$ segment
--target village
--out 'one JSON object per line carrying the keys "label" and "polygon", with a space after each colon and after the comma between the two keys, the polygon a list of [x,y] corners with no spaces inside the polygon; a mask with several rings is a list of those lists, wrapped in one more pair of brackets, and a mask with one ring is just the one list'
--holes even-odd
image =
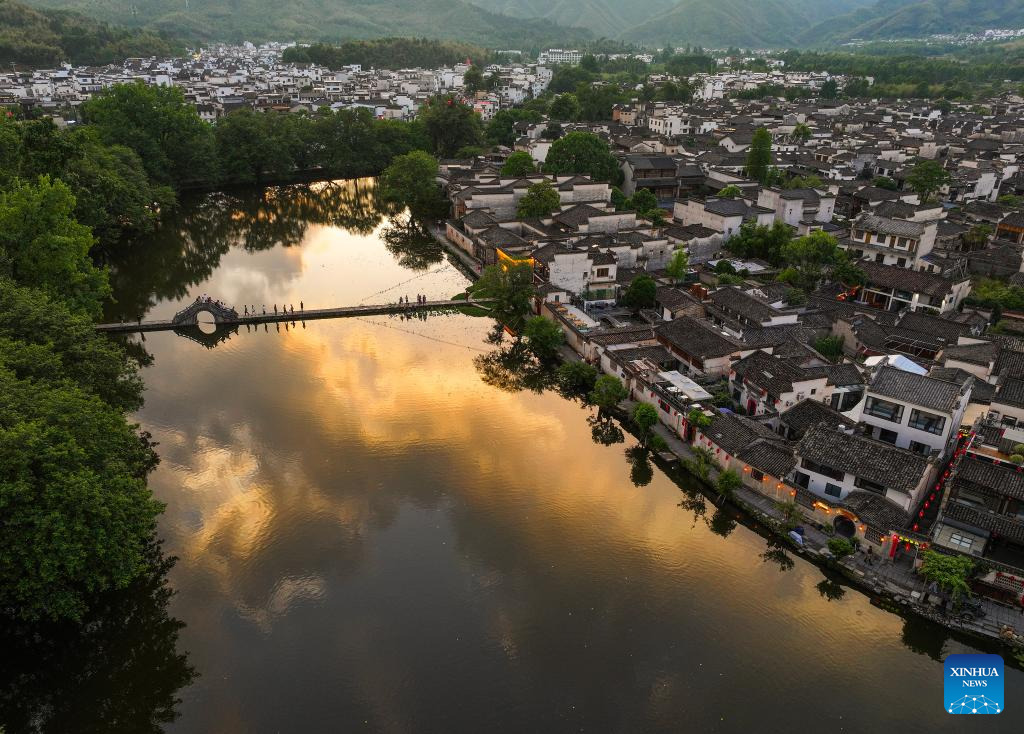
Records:
{"label": "village", "polygon": [[[653,102],[616,106],[608,122],[565,124],[562,131],[591,133],[606,142],[618,165],[620,187],[582,175],[502,174],[505,156],[526,153],[541,167],[551,147],[546,123],[518,123],[515,147],[475,160],[442,160],[438,176],[453,205],[444,235],[474,267],[528,265],[535,275],[538,313],[558,323],[573,354],[624,383],[627,407],[645,402],[657,409],[670,460],[706,466],[711,478],[730,470],[742,479],[738,503],[786,535],[798,521],[810,525],[795,543],[829,558],[832,538],[846,538],[857,551],[840,562],[863,585],[931,616],[945,599],[913,572],[924,549],[973,560],[971,586],[986,602],[954,618],[955,625],[1018,644],[1024,583],[1024,315],[971,302],[972,285],[979,280],[1024,286],[1021,155],[1024,151],[1023,99],[1008,94],[982,112],[918,102],[899,103],[710,99],[684,104]],[[786,270],[792,263],[750,255],[775,233],[785,242],[834,242],[837,254],[862,274],[855,285],[819,272],[805,292]],[[770,134],[773,176],[767,184],[748,176],[753,141],[765,130]],[[521,216],[520,202],[538,185],[557,190],[558,208],[547,216]],[[941,183],[924,192],[915,171],[925,161],[937,167]],[[656,283],[647,302],[634,296],[644,279]]]}
{"label": "village", "polygon": [[[436,232],[470,269],[527,265],[536,285],[536,312],[560,326],[572,355],[623,381],[630,403],[655,406],[673,459],[703,462],[711,479],[731,470],[743,481],[736,500],[809,553],[831,558],[830,539],[846,539],[855,552],[836,560],[864,585],[927,612],[948,600],[914,573],[923,549],[972,558],[971,588],[987,600],[955,621],[962,626],[1018,644],[1024,593],[1024,314],[977,301],[977,282],[1024,288],[1024,174],[1024,98],[1008,92],[981,105],[834,97],[850,80],[827,73],[790,72],[769,57],[766,70],[696,73],[684,80],[694,92],[689,102],[641,100],[614,105],[607,121],[516,121],[514,143],[472,158],[441,159],[437,177],[451,203],[451,216]],[[486,121],[545,93],[557,68],[581,63],[581,52],[560,48],[483,69],[499,80],[490,90],[466,90],[467,63],[436,69],[339,69],[281,62],[286,43],[214,47],[180,59],[129,59],[122,66],[16,70],[0,74],[0,102],[74,125],[77,106],[101,89],[131,81],[178,88],[211,124],[238,108],[287,114],[363,107],[379,119],[410,120],[437,93],[458,95]],[[542,172],[553,145],[573,132],[596,138],[615,164],[614,176]],[[545,214],[522,216],[520,204],[539,187],[556,191],[557,205]],[[798,98],[747,99],[743,93],[767,86],[802,91]],[[782,255],[793,242],[807,245],[806,262],[795,264]],[[649,296],[634,297],[634,285],[645,280],[654,284]],[[758,151],[766,156],[760,176],[753,174],[751,160]],[[831,271],[841,261],[858,274],[853,280]],[[510,172],[505,164],[516,155],[529,169]],[[652,86],[673,82],[666,75],[650,75]]]}

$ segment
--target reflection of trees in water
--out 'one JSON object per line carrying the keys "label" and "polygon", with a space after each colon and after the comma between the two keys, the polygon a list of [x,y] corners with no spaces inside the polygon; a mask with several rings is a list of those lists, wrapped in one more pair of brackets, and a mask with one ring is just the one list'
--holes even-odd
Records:
{"label": "reflection of trees in water", "polygon": [[706,520],[708,528],[714,533],[726,539],[735,529],[737,524],[735,516],[724,507],[717,509],[711,518]]}
{"label": "reflection of trees in water", "polygon": [[694,516],[693,526],[695,526],[698,520],[702,519],[706,516],[707,508],[706,498],[701,492],[695,489],[689,489],[683,488],[683,499],[678,505],[683,509],[692,512]]}
{"label": "reflection of trees in water", "polygon": [[171,564],[154,547],[152,572],[125,589],[104,595],[80,624],[28,624],[5,619],[0,627],[0,720],[9,732],[61,732],[132,733],[159,732],[177,717],[178,692],[193,681],[197,674],[177,647],[182,622],[168,616],[168,603],[172,593],[166,584],[166,574]]}
{"label": "reflection of trees in water", "polygon": [[625,449],[625,454],[631,467],[630,478],[635,487],[641,487],[647,486],[653,479],[654,473],[652,464],[649,459],[649,454],[648,450],[640,446],[636,446]]}
{"label": "reflection of trees in water", "polygon": [[816,588],[821,596],[828,601],[837,601],[843,599],[847,591],[841,584],[834,580],[826,578],[819,582],[816,586]]}
{"label": "reflection of trees in water", "polygon": [[443,260],[444,252],[441,245],[424,224],[407,213],[402,213],[391,218],[381,232],[381,237],[387,250],[394,256],[403,267],[415,270],[423,270]]}
{"label": "reflection of trees in water", "polygon": [[587,417],[587,422],[591,429],[592,440],[596,443],[606,446],[624,442],[625,438],[623,431],[615,422],[600,415],[592,415]]}
{"label": "reflection of trees in water", "polygon": [[310,224],[337,226],[362,235],[372,234],[389,212],[377,202],[374,179],[360,179],[214,193],[183,200],[178,209],[165,215],[156,231],[128,245],[108,262],[112,270],[111,279],[117,301],[108,308],[107,317],[113,320],[133,320],[143,317],[158,301],[179,299],[187,295],[190,288],[209,278],[232,246],[258,251],[301,244]]}
{"label": "reflection of trees in water", "polygon": [[786,546],[774,540],[769,540],[767,550],[759,555],[764,563],[771,563],[777,565],[782,573],[793,569],[796,564],[786,551]]}
{"label": "reflection of trees in water", "polygon": [[951,637],[946,630],[939,625],[915,615],[906,615],[904,619],[901,640],[906,647],[915,653],[925,655],[935,661],[940,661],[944,659],[946,650],[946,644]]}
{"label": "reflection of trees in water", "polygon": [[530,353],[521,341],[517,340],[511,344],[475,357],[474,364],[483,382],[488,385],[507,392],[518,392],[524,389],[539,393],[553,386],[555,381],[554,370],[548,365],[540,364]]}

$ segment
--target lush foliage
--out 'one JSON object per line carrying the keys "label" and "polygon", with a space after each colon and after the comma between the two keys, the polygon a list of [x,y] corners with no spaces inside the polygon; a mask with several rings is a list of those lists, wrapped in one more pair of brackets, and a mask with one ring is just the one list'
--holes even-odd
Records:
{"label": "lush foliage", "polygon": [[516,151],[507,158],[501,169],[502,176],[527,176],[536,172],[537,166],[534,160],[530,154],[524,151]]}
{"label": "lush foliage", "polygon": [[936,584],[938,588],[948,593],[955,599],[964,594],[970,594],[968,579],[974,563],[969,557],[961,555],[946,555],[930,550],[926,550],[921,553],[922,563],[918,571],[927,580]]}
{"label": "lush foliage", "polygon": [[556,378],[559,391],[563,396],[571,398],[586,398],[594,388],[598,375],[597,368],[585,362],[573,360],[566,362],[559,366],[556,372]]}
{"label": "lush foliage", "polygon": [[481,276],[471,288],[473,297],[492,300],[490,306],[494,317],[501,323],[513,329],[519,329],[530,310],[534,291],[532,266],[526,264],[512,266],[494,265],[486,267]]}
{"label": "lush foliage", "polygon": [[931,196],[945,185],[949,183],[951,176],[939,162],[932,160],[922,160],[915,164],[906,178],[907,184],[920,195],[922,203],[928,203]]}
{"label": "lush foliage", "polygon": [[854,545],[846,538],[836,536],[830,538],[827,542],[827,547],[834,557],[839,560],[854,553],[855,549]]}
{"label": "lush foliage", "polygon": [[488,123],[485,130],[485,137],[488,142],[494,145],[503,145],[509,147],[513,145],[518,137],[515,128],[517,122],[533,123],[540,122],[543,118],[541,113],[535,110],[516,108],[499,110]]}
{"label": "lush foliage", "polygon": [[851,263],[846,253],[838,247],[838,243],[835,238],[822,231],[817,231],[791,241],[782,248],[782,261],[786,264],[786,268],[779,276],[781,280],[806,291],[813,291],[823,279],[838,280],[849,285],[864,283],[865,274]]}
{"label": "lush foliage", "polygon": [[436,182],[437,160],[424,151],[413,151],[407,154],[395,157],[382,174],[380,180],[381,195],[385,200],[400,206],[407,206],[414,217],[425,218],[436,218],[448,207],[441,195],[440,188]]}
{"label": "lush foliage", "polygon": [[540,316],[535,316],[527,320],[523,332],[528,348],[535,357],[542,362],[551,362],[557,357],[558,349],[564,342],[564,334],[560,327],[550,319]]}
{"label": "lush foliage", "polygon": [[658,409],[649,403],[641,402],[634,407],[631,418],[633,423],[639,432],[642,445],[646,445],[653,430],[659,421]]}
{"label": "lush foliage", "polygon": [[742,485],[742,480],[738,473],[731,469],[727,469],[719,474],[715,483],[715,489],[721,495],[725,497],[731,497]]}
{"label": "lush foliage", "polygon": [[596,135],[584,132],[571,132],[554,142],[550,147],[544,165],[544,170],[549,173],[560,174],[581,174],[588,175],[596,180],[613,182],[617,180],[620,174],[617,162],[611,153],[607,144]]}
{"label": "lush foliage", "polygon": [[677,284],[682,283],[688,275],[689,269],[689,256],[685,249],[676,249],[673,253],[666,267],[666,273],[675,280]]}
{"label": "lush foliage", "polygon": [[619,378],[613,375],[600,375],[596,381],[594,387],[589,396],[589,401],[603,410],[611,410],[628,397],[628,391]]}
{"label": "lush foliage", "polygon": [[348,65],[358,64],[364,68],[399,69],[416,67],[435,68],[462,63],[468,58],[479,64],[488,62],[487,52],[482,48],[470,44],[424,38],[392,37],[366,40],[347,41],[338,45],[319,43],[306,46],[294,46],[285,50],[282,58],[285,63],[312,63],[334,69],[339,69]]}
{"label": "lush foliage", "polygon": [[98,315],[102,300],[109,292],[106,274],[95,267],[88,256],[94,242],[89,229],[75,220],[73,214],[75,202],[69,188],[61,181],[51,181],[46,175],[32,183],[17,181],[0,193],[0,277],[8,277],[21,284],[37,288],[55,298],[65,297],[78,310],[91,315]]}
{"label": "lush foliage", "polygon": [[635,309],[646,308],[652,308],[655,304],[656,299],[657,283],[650,275],[638,275],[630,284],[622,298],[623,303],[628,306]]}
{"label": "lush foliage", "polygon": [[32,8],[13,0],[5,0],[0,6],[0,60],[36,66],[52,67],[62,62],[90,65],[100,65],[118,62],[129,57],[169,56],[181,50],[181,44],[151,32],[108,25],[76,13]]}
{"label": "lush foliage", "polygon": [[772,140],[771,133],[763,127],[758,129],[754,132],[752,143],[748,151],[746,166],[746,175],[763,184],[767,183],[772,157]]}
{"label": "lush foliage", "polygon": [[151,180],[157,183],[179,187],[215,179],[214,137],[211,127],[200,119],[194,106],[185,102],[181,88],[150,86],[137,82],[130,84],[117,85],[99,93],[82,105],[82,118],[96,129],[103,141],[110,145],[123,145],[133,150],[140,158]]}
{"label": "lush foliage", "polygon": [[771,225],[758,225],[750,221],[742,225],[739,232],[727,241],[726,245],[730,252],[741,258],[755,258],[763,260],[774,266],[779,266],[783,261],[783,249],[792,239],[792,229],[783,222],[776,221]]}
{"label": "lush foliage", "polygon": [[561,203],[559,194],[550,181],[544,180],[530,185],[526,193],[522,196],[517,204],[517,215],[519,219],[546,217],[559,209]]}
{"label": "lush foliage", "polygon": [[444,158],[453,157],[459,149],[466,146],[479,144],[482,139],[482,131],[480,119],[473,109],[451,96],[439,95],[426,100],[419,112],[419,118],[425,126],[426,132],[436,154]]}

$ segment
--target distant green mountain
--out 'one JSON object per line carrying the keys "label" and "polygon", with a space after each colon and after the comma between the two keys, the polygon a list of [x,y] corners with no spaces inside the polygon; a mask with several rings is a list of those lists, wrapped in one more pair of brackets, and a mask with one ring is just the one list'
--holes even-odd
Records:
{"label": "distant green mountain", "polygon": [[167,55],[178,49],[178,44],[148,32],[111,26],[74,13],[59,11],[41,11],[11,0],[0,0],[0,64],[13,62],[37,66],[55,65],[64,61],[85,64],[105,64],[136,56]]}
{"label": "distant green mountain", "polygon": [[586,28],[598,36],[617,38],[626,30],[644,22],[652,17],[673,7],[678,0],[469,0],[474,4],[491,11],[522,18],[544,18],[564,26]]}
{"label": "distant green mountain", "polygon": [[76,10],[108,22],[169,32],[175,35],[203,40],[250,41],[278,40],[323,41],[394,36],[415,36],[449,39],[500,48],[533,48],[577,42],[590,37],[590,31],[561,27],[548,20],[513,18],[495,13],[461,0],[258,0],[28,0],[32,5],[44,7]]}
{"label": "distant green mountain", "polygon": [[875,4],[810,28],[797,39],[804,45],[820,46],[856,38],[870,40],[900,38],[918,38],[932,34],[978,31],[995,28],[1024,28],[1024,0],[879,0]]}
{"label": "distant green mountain", "polygon": [[623,39],[657,46],[697,44],[707,47],[735,46],[746,47],[776,47],[793,45],[796,38],[809,27],[869,4],[872,0],[680,0],[670,8],[651,16],[646,20],[620,34]]}

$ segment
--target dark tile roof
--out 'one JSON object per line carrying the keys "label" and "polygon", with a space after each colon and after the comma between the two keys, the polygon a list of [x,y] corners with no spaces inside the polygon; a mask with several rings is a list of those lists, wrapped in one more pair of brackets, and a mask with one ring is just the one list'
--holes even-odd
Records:
{"label": "dark tile roof", "polygon": [[996,403],[1020,408],[1024,406],[1024,379],[1014,378],[1006,378],[998,387],[992,401]]}
{"label": "dark tile roof", "polygon": [[717,306],[744,319],[757,323],[767,321],[778,315],[778,311],[760,300],[733,286],[728,286],[716,290],[709,295],[709,299]]}
{"label": "dark tile roof", "polygon": [[862,229],[887,235],[892,235],[900,237],[919,238],[924,234],[926,228],[923,223],[889,218],[869,214],[862,215],[854,221],[852,226],[856,229]]}
{"label": "dark tile roof", "polygon": [[995,361],[1000,351],[999,345],[995,342],[980,342],[982,343],[946,347],[942,352],[943,361],[950,359],[971,364],[986,366]]}
{"label": "dark tile roof", "polygon": [[869,393],[915,404],[946,413],[953,412],[962,393],[963,385],[905,371],[894,367],[882,366],[875,374],[870,384]]}
{"label": "dark tile roof", "polygon": [[665,324],[659,325],[656,329],[657,334],[684,353],[699,357],[713,358],[729,355],[742,350],[742,345],[737,341],[715,330],[708,323],[687,316],[683,316]]}
{"label": "dark tile roof", "polygon": [[732,369],[740,379],[747,382],[756,387],[766,390],[772,397],[777,398],[783,393],[793,391],[793,383],[804,380],[813,379],[797,366],[786,360],[781,359],[759,350],[732,364]]}
{"label": "dark tile roof", "polygon": [[758,438],[740,450],[736,455],[737,459],[773,477],[780,479],[788,475],[797,462],[792,448],[783,444],[779,441]]}
{"label": "dark tile roof", "polygon": [[881,495],[872,492],[856,490],[847,495],[842,504],[856,515],[863,522],[875,529],[884,532],[905,528],[909,521],[909,514],[895,503]]}
{"label": "dark tile roof", "polygon": [[696,298],[687,292],[672,286],[662,286],[657,289],[656,294],[656,302],[664,307],[673,311],[679,308],[701,303]]}
{"label": "dark tile roof", "polygon": [[826,424],[821,424],[807,430],[797,446],[797,454],[814,462],[863,478],[899,492],[910,493],[920,484],[922,477],[927,473],[929,464],[926,458],[910,451],[856,433],[852,435]]}
{"label": "dark tile roof", "polygon": [[1024,523],[1012,519],[1008,517],[981,511],[957,502],[951,502],[946,507],[944,517],[949,519],[996,533],[1003,537],[1019,542],[1024,542]]}
{"label": "dark tile roof", "polygon": [[892,266],[883,265],[869,260],[863,260],[856,263],[857,267],[865,272],[869,286],[874,286],[926,294],[933,297],[944,297],[950,292],[953,282],[938,275]]}
{"label": "dark tile roof", "polygon": [[843,425],[851,429],[857,424],[831,407],[814,399],[809,398],[802,401],[780,414],[779,418],[781,423],[790,429],[794,437],[799,438],[811,427],[821,424],[836,426]]}
{"label": "dark tile roof", "polygon": [[1006,496],[1024,501],[1024,473],[1018,471],[1016,467],[1009,466],[979,459],[968,455],[964,457],[957,470],[954,487],[996,496]]}

